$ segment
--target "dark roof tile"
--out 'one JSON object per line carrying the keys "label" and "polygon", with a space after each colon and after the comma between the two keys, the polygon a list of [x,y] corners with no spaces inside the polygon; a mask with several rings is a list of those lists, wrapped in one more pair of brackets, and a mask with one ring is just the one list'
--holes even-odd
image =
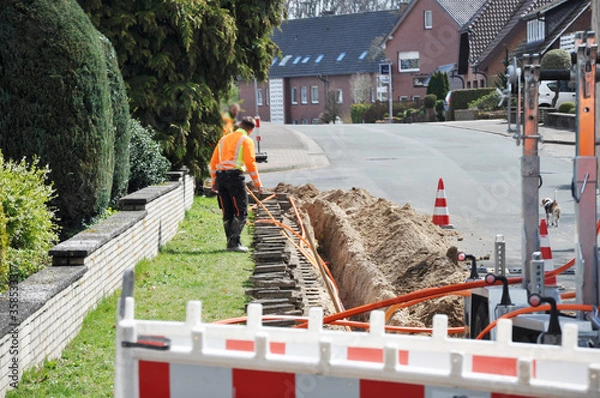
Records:
{"label": "dark roof tile", "polygon": [[[377,72],[380,59],[373,59],[370,53],[391,31],[402,14],[397,11],[379,11],[373,12],[289,20],[283,23],[280,28],[273,33],[272,39],[280,48],[283,58],[279,57],[271,66],[269,74],[270,78],[276,78],[300,76],[333,75],[356,73]],[[287,56],[287,62],[281,63]],[[299,58],[298,63],[294,61]]]}

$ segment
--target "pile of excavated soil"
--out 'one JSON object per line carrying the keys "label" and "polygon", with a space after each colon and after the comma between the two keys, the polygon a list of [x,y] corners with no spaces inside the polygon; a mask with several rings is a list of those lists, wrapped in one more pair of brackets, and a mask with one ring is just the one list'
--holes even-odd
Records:
{"label": "pile of excavated soil", "polygon": [[[345,308],[351,308],[427,288],[463,282],[468,275],[466,268],[456,262],[457,249],[450,243],[456,240],[457,233],[452,230],[443,229],[431,222],[431,215],[418,214],[409,204],[399,206],[387,200],[374,197],[363,189],[320,191],[312,185],[294,186],[279,183],[274,192],[286,193],[292,197],[312,227],[312,233],[318,243],[321,256],[327,261],[340,291],[340,296]],[[457,297],[446,296],[396,311],[389,324],[405,326],[430,327],[433,315],[439,313],[448,314],[450,326],[463,326],[463,300]],[[366,315],[358,318],[367,320]]]}

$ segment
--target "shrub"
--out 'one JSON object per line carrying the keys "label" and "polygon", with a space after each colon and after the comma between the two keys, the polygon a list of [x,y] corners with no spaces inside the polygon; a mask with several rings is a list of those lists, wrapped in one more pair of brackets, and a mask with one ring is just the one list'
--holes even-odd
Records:
{"label": "shrub", "polygon": [[160,145],[153,139],[155,132],[150,128],[144,128],[137,120],[131,120],[131,129],[132,135],[129,149],[130,155],[130,168],[129,192],[133,192],[148,186],[163,183],[166,179],[166,174],[170,167],[170,163],[162,153]]}
{"label": "shrub", "polygon": [[110,99],[112,109],[113,123],[115,133],[114,142],[114,169],[110,201],[109,205],[114,206],[118,201],[118,199],[127,193],[127,185],[129,180],[130,164],[129,146],[131,138],[130,114],[127,94],[122,75],[120,71],[116,53],[110,41],[105,37],[101,35],[100,39],[102,43],[107,67],[107,72],[108,82],[110,89]]}
{"label": "shrub", "polygon": [[568,110],[570,111],[566,112],[570,114],[574,114],[576,113],[576,109],[575,107]]}
{"label": "shrub", "polygon": [[468,109],[475,108],[482,111],[491,111],[500,109],[499,104],[501,98],[500,94],[496,91],[492,91],[492,92],[477,99],[469,103]]}
{"label": "shrub", "polygon": [[444,113],[445,109],[444,102],[446,102],[442,99],[440,99],[436,101],[435,108],[437,115],[437,116],[438,121],[443,121],[445,118]]}
{"label": "shrub", "polygon": [[570,113],[570,110],[576,108],[576,104],[573,102],[564,102],[558,107],[557,112],[562,113]]}
{"label": "shrub", "polygon": [[544,54],[540,61],[540,67],[545,70],[549,69],[552,70],[569,70],[571,67],[571,57],[569,53],[565,50],[559,49],[552,49]]}
{"label": "shrub", "polygon": [[351,117],[352,123],[363,123],[364,117],[365,114],[369,106],[363,103],[357,103],[351,105]]}
{"label": "shrub", "polygon": [[6,229],[6,217],[4,213],[3,207],[0,201],[0,293],[3,292],[8,284],[9,276],[9,268],[7,262],[8,240],[8,235]]}
{"label": "shrub", "polygon": [[5,264],[0,269],[4,274],[0,276],[0,291],[6,288],[8,280],[8,272],[15,270],[21,280],[30,274],[42,268],[48,259],[47,252],[58,239],[58,228],[54,222],[54,213],[47,205],[55,195],[52,186],[45,184],[50,172],[48,167],[38,168],[39,159],[35,158],[29,165],[24,158],[19,162],[9,161],[5,162],[0,152],[0,206],[2,210],[0,214],[0,245],[6,248],[4,255]]}
{"label": "shrub", "polygon": [[426,94],[435,94],[437,98],[443,99],[446,95],[450,88],[449,80],[448,75],[446,72],[437,71],[433,73],[428,85]]}
{"label": "shrub", "polygon": [[430,109],[434,108],[435,105],[438,97],[434,94],[427,94],[424,99],[424,106],[425,108]]}
{"label": "shrub", "polygon": [[495,88],[489,87],[488,88],[468,89],[461,89],[452,91],[452,95],[450,99],[450,108],[454,110],[461,109],[468,109],[470,103],[486,95],[495,90]]}
{"label": "shrub", "polygon": [[7,159],[31,158],[36,154],[42,164],[48,164],[51,171],[49,176],[57,193],[52,203],[57,209],[59,222],[66,237],[80,230],[85,222],[106,209],[110,202],[115,174],[114,189],[116,195],[123,190],[126,176],[121,168],[126,166],[128,156],[123,150],[127,140],[127,132],[123,130],[127,116],[125,93],[110,43],[97,31],[75,0],[56,1],[41,0],[33,2],[10,1],[0,9],[0,44],[0,145]]}

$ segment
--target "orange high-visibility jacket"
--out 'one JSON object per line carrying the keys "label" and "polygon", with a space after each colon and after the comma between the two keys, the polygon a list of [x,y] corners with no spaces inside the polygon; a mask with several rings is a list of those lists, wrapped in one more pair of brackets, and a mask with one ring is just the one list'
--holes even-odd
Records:
{"label": "orange high-visibility jacket", "polygon": [[212,185],[214,188],[217,170],[229,170],[238,169],[243,172],[247,171],[256,187],[261,187],[261,183],[256,163],[255,156],[254,143],[245,130],[240,128],[233,132],[222,137],[214,151],[210,163],[210,170]]}
{"label": "orange high-visibility jacket", "polygon": [[223,134],[224,136],[234,131],[234,128],[235,120],[231,115],[229,112],[226,112],[222,114],[223,126]]}

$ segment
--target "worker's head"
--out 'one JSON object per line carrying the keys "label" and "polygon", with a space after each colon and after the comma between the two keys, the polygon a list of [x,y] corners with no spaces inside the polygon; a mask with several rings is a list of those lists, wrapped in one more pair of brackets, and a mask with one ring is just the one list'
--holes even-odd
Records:
{"label": "worker's head", "polygon": [[241,120],[240,125],[239,123],[240,128],[244,129],[248,134],[250,134],[256,126],[255,121],[252,117],[248,116],[246,116]]}
{"label": "worker's head", "polygon": [[230,105],[229,110],[230,115],[235,119],[238,114],[240,110],[240,105],[236,103],[234,103]]}

